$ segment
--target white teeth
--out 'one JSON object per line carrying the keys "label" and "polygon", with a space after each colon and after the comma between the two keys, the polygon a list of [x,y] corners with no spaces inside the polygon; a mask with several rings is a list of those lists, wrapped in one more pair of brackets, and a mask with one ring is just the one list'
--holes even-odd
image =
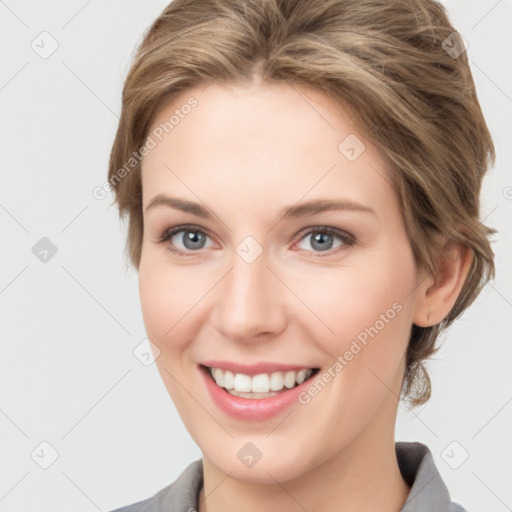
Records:
{"label": "white teeth", "polygon": [[285,373],[284,378],[284,385],[288,388],[292,388],[295,386],[296,378],[296,373],[293,371],[289,371]]}
{"label": "white teeth", "polygon": [[296,379],[298,384],[302,384],[306,379],[307,378],[307,374],[309,370],[305,369],[302,369],[297,372],[297,377]]}
{"label": "white teeth", "polygon": [[[252,380],[250,376],[243,374],[236,373],[234,377],[234,390],[241,392],[252,392]],[[223,371],[218,369],[217,369],[219,371]]]}
{"label": "white teeth", "polygon": [[242,396],[248,393],[266,393],[280,391],[285,387],[290,389],[303,382],[311,376],[314,370],[305,368],[298,371],[291,371],[283,372],[279,371],[269,374],[265,373],[252,376],[238,373],[234,374],[230,371],[217,368],[210,368],[211,374],[217,385],[231,391],[238,396]]}
{"label": "white teeth", "polygon": [[270,389],[273,391],[278,391],[282,389],[284,385],[283,374],[282,372],[275,372],[271,374],[270,379]]}
{"label": "white teeth", "polygon": [[225,371],[224,374],[224,385],[223,387],[227,389],[233,389],[234,387],[234,374],[230,371]]}
{"label": "white teeth", "polygon": [[270,391],[269,376],[266,374],[260,374],[252,377],[252,387],[251,392],[259,392],[264,393]]}
{"label": "white teeth", "polygon": [[212,375],[218,386],[223,387],[224,383],[224,376],[222,370],[215,368],[213,368],[212,371]]}

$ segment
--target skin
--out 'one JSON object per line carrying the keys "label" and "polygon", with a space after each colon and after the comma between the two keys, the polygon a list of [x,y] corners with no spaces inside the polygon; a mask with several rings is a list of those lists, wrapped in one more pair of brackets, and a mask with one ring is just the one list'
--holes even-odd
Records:
{"label": "skin", "polygon": [[[199,103],[142,161],[143,209],[156,194],[164,194],[206,205],[214,217],[208,220],[161,204],[144,212],[144,233],[139,271],[139,290],[146,332],[159,351],[156,365],[184,423],[203,453],[204,483],[198,510],[212,512],[231,510],[258,511],[399,511],[410,490],[400,475],[395,453],[394,428],[411,325],[432,325],[446,317],[462,287],[472,256],[462,247],[450,245],[451,255],[435,278],[416,268],[396,197],[379,154],[363,134],[357,132],[342,107],[317,91],[282,84],[229,87],[215,83],[187,90],[157,112],[152,127],[164,122],[193,95]],[[327,369],[338,356],[343,355],[360,332],[374,324],[398,301],[402,310],[306,405],[297,403],[280,415],[264,421],[240,421],[225,414],[211,401],[196,363],[215,358],[246,363],[270,361]],[[353,200],[372,209],[373,213],[345,210],[321,212],[304,218],[279,219],[277,211],[286,206],[318,198]],[[183,231],[165,242],[157,241],[167,229],[189,223],[209,235],[199,250],[183,244]],[[306,229],[326,226],[348,232],[356,239],[352,246],[334,235],[332,249],[322,252]],[[356,161],[349,161],[337,148],[348,134],[355,134],[366,146]],[[252,236],[264,251],[253,263],[247,263],[235,250],[247,236]],[[249,441],[261,451],[263,457],[250,469],[240,462],[236,453]],[[180,248],[190,256],[172,253],[168,247]]]}

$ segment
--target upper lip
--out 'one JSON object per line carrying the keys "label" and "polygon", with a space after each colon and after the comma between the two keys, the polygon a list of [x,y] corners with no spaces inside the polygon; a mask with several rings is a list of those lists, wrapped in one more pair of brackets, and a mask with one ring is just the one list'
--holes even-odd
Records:
{"label": "upper lip", "polygon": [[309,365],[284,364],[271,362],[264,362],[266,361],[250,364],[242,364],[234,362],[226,361],[208,360],[210,361],[201,361],[201,365],[213,368],[218,368],[224,370],[229,370],[235,374],[238,373],[252,376],[265,373],[271,373],[279,371],[297,371],[301,369],[310,369],[317,368]]}

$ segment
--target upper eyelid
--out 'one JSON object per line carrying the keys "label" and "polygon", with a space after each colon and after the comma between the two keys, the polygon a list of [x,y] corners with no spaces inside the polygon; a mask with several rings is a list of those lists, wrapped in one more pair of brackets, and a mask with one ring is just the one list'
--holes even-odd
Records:
{"label": "upper eyelid", "polygon": [[170,228],[165,229],[162,233],[158,238],[159,239],[169,238],[182,231],[195,231],[203,233],[211,238],[208,230],[199,226],[191,225],[178,225]]}

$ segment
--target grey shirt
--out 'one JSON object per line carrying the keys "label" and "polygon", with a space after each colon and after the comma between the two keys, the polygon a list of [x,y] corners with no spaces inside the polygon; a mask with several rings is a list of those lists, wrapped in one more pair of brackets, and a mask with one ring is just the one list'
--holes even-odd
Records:
{"label": "grey shirt", "polygon": [[[426,445],[416,442],[397,442],[395,446],[399,467],[405,481],[411,488],[409,495],[400,512],[467,512],[463,507],[451,501],[449,493],[436,467],[431,453]],[[198,503],[199,493],[203,483],[202,458],[189,464],[175,481],[148,499],[136,503],[111,512],[194,512],[198,510]]]}

